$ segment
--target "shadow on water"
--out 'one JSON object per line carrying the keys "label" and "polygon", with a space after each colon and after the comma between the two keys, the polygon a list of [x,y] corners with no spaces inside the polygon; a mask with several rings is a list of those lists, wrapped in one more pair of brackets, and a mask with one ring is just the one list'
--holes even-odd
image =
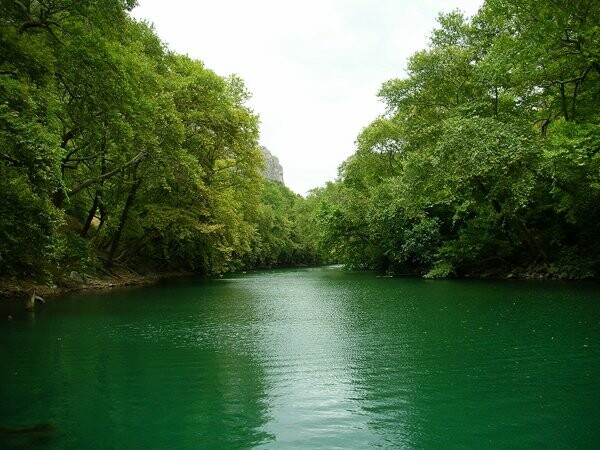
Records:
{"label": "shadow on water", "polygon": [[42,446],[48,446],[53,443],[57,435],[57,427],[50,423],[39,423],[34,425],[28,426],[11,427],[7,426],[0,426],[0,448],[13,450],[22,449],[30,449]]}
{"label": "shadow on water", "polygon": [[[139,288],[123,291],[71,295],[51,300],[33,316],[24,315],[19,304],[0,306],[0,426],[0,449],[57,448],[254,448],[262,442],[274,440],[262,427],[270,419],[264,368],[256,358],[254,325],[248,317],[249,303],[242,301],[237,285],[200,279],[154,287]],[[51,425],[42,422],[61,424],[59,432]]]}

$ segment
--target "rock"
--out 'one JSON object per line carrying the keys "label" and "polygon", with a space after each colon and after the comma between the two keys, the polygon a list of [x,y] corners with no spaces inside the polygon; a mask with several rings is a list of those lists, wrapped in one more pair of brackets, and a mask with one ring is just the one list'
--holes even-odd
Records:
{"label": "rock", "polygon": [[75,271],[71,271],[70,275],[69,276],[71,279],[79,283],[85,283],[84,279],[82,277],[79,273]]}
{"label": "rock", "polygon": [[262,172],[263,177],[269,180],[280,183],[280,184],[284,184],[283,175],[283,169],[277,157],[272,154],[266,147],[260,147],[262,153],[265,160],[266,167]]}

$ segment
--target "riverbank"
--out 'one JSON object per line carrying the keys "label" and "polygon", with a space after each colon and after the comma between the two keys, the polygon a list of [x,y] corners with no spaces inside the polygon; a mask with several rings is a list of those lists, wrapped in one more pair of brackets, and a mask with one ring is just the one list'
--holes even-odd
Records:
{"label": "riverbank", "polygon": [[588,267],[568,266],[564,266],[560,267],[553,264],[532,264],[527,266],[501,267],[494,270],[489,268],[480,269],[468,266],[462,267],[444,276],[432,276],[421,271],[391,272],[392,271],[384,272],[387,276],[427,278],[432,279],[470,279],[493,280],[534,280],[557,281],[599,281],[598,271]]}
{"label": "riverbank", "polygon": [[73,272],[67,277],[63,277],[57,280],[56,284],[45,284],[30,280],[0,279],[0,299],[19,298],[26,298],[34,293],[44,298],[58,296],[71,292],[87,290],[97,290],[110,289],[122,287],[148,285],[154,284],[166,279],[193,275],[188,272],[170,272],[141,274],[126,270],[119,270],[107,275],[99,276],[90,276]]}
{"label": "riverbank", "polygon": [[499,268],[496,270],[473,270],[462,275],[458,278],[474,278],[485,279],[508,280],[540,280],[571,281],[598,280],[597,272],[588,267],[572,265],[565,265],[559,266],[555,264],[543,263],[538,263],[525,266],[517,266],[509,268]]}
{"label": "riverbank", "polygon": [[[140,274],[127,269],[113,270],[112,274],[90,276],[73,272],[68,276],[61,277],[55,284],[45,284],[31,280],[0,279],[0,299],[17,298],[26,298],[34,293],[44,298],[57,296],[76,291],[109,289],[132,286],[151,285],[167,279],[194,275],[186,271]],[[510,270],[487,271],[464,273],[449,278],[468,279],[521,280],[568,280],[572,281],[597,280],[592,272],[581,270],[562,271],[553,266],[545,265],[514,268]],[[396,277],[408,276],[415,277],[422,277],[420,273],[397,273],[388,275]],[[274,267],[258,267],[253,270],[270,269]],[[309,267],[302,265],[288,266],[290,267]]]}

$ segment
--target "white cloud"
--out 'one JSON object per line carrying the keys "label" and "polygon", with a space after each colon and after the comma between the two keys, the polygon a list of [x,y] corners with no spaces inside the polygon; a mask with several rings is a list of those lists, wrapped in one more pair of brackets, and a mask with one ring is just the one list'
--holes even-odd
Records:
{"label": "white cloud", "polygon": [[473,15],[483,0],[411,1],[403,0],[306,0],[299,2],[268,0],[222,0],[218,1],[154,0],[139,0],[139,5],[133,12],[133,16],[153,23],[158,34],[173,50],[204,61],[207,66],[223,76],[233,73],[240,75],[253,95],[250,105],[261,117],[261,143],[277,155],[283,167],[286,184],[295,191],[302,194],[335,178],[339,164],[354,151],[354,141],[359,131],[384,110],[375,95],[386,79],[403,76],[406,60],[411,54],[425,46],[439,12],[458,8]]}

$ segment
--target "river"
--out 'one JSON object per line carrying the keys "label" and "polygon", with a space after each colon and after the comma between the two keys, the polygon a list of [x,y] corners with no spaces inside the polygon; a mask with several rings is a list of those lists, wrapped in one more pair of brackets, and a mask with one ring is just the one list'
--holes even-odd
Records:
{"label": "river", "polygon": [[172,449],[319,448],[591,448],[600,446],[600,289],[593,283],[466,281],[431,281],[409,278],[382,278],[370,273],[354,273],[334,267],[273,271],[226,276],[222,278],[176,280],[158,286],[71,295],[50,300],[31,315],[10,301],[0,304],[0,448]]}

